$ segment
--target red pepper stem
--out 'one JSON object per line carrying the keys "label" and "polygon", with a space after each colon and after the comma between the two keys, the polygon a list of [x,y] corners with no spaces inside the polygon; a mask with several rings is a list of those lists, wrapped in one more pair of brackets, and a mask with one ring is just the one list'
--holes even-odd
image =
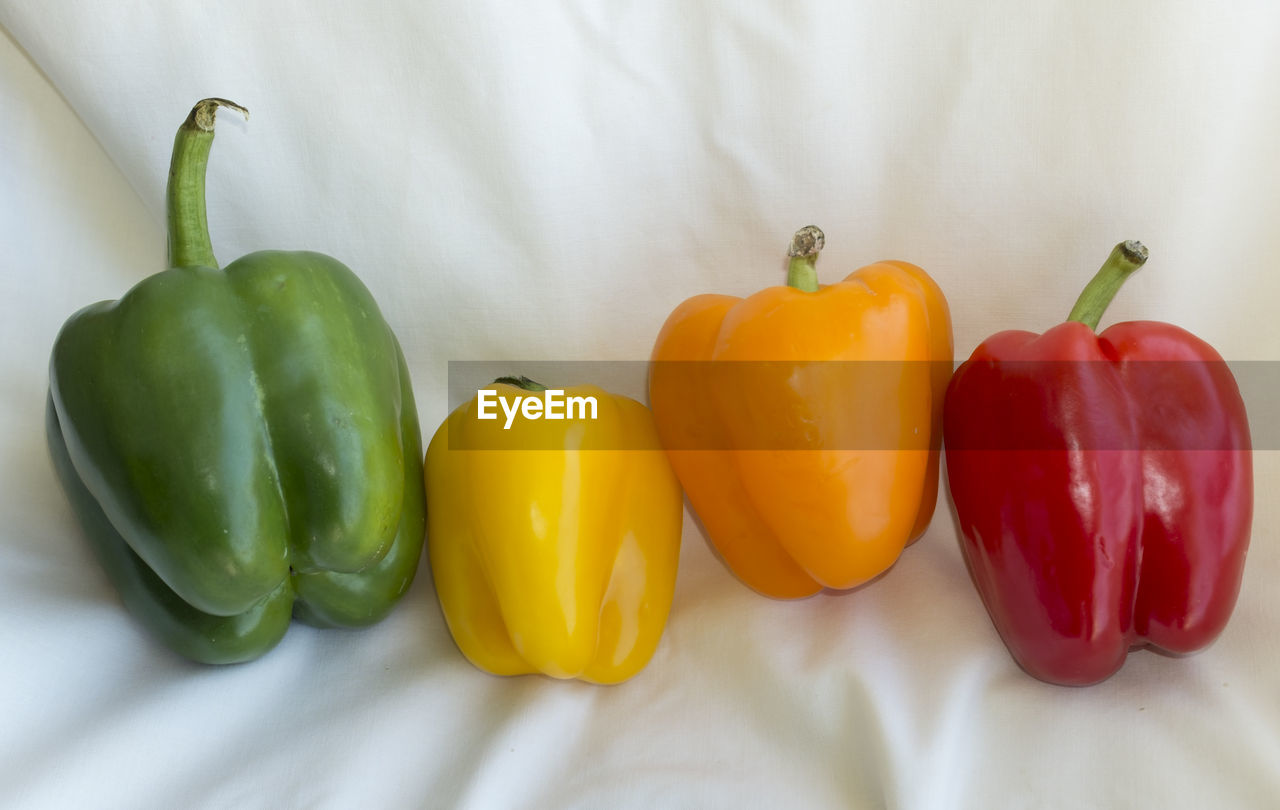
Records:
{"label": "red pepper stem", "polygon": [[816,269],[816,260],[825,243],[825,236],[819,228],[811,225],[796,231],[788,251],[789,259],[787,286],[805,292],[817,292],[819,288]]}
{"label": "red pepper stem", "polygon": [[1117,245],[1101,268],[1084,289],[1068,316],[1067,320],[1080,322],[1096,330],[1103,314],[1127,278],[1144,264],[1148,257],[1148,249],[1138,241],[1128,240]]}
{"label": "red pepper stem", "polygon": [[524,376],[504,376],[494,380],[493,385],[504,384],[513,386],[526,391],[539,392],[547,390],[545,386]]}
{"label": "red pepper stem", "polygon": [[175,139],[168,180],[166,200],[169,263],[170,267],[199,266],[218,267],[212,250],[207,221],[205,194],[205,179],[208,159],[214,135],[214,125],[217,109],[222,106],[239,112],[248,118],[248,110],[225,99],[209,98],[197,103],[179,129]]}

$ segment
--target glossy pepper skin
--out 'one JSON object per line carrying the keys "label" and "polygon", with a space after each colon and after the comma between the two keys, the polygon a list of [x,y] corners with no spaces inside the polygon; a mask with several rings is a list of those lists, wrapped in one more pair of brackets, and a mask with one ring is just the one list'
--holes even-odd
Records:
{"label": "glossy pepper skin", "polygon": [[996,627],[1016,661],[1032,676],[1061,685],[1088,685],[1117,672],[1131,647],[1149,646],[1175,654],[1189,653],[1208,645],[1224,627],[1236,601],[1249,538],[1253,499],[1250,437],[1244,405],[1230,370],[1209,345],[1174,325],[1148,321],[1121,323],[1095,334],[1098,318],[1125,275],[1142,265],[1147,251],[1135,242],[1119,245],[1068,321],[1041,335],[1018,331],[1000,332],[982,343],[954,375],[945,404],[948,477],[963,536],[962,547],[974,581]]}
{"label": "glossy pepper skin", "polygon": [[866,582],[890,568],[906,545],[926,530],[936,502],[942,395],[951,371],[951,329],[947,303],[936,283],[918,266],[887,260],[857,270],[837,284],[818,285],[813,265],[825,238],[812,226],[798,232],[792,246],[788,285],[768,288],[744,299],[725,295],[699,295],[680,304],[663,325],[652,354],[649,395],[660,437],[692,505],[719,554],[743,583],[772,598],[805,598],[824,588],[848,589]]}
{"label": "glossy pepper skin", "polygon": [[47,434],[56,470],[83,529],[128,609],[169,647],[206,664],[253,660],[280,641],[293,615],[313,625],[350,627],[374,623],[388,612],[412,582],[421,554],[425,518],[420,434],[409,376],[398,343],[369,293],[352,272],[334,259],[315,253],[268,251],[248,255],[219,270],[211,252],[204,210],[204,176],[216,108],[231,103],[208,99],[198,104],[177,135],[169,185],[170,269],[145,279],[117,301],[94,304],[71,316],[56,339],[51,358]]}
{"label": "glossy pepper skin", "polygon": [[[649,663],[662,634],[674,592],[683,517],[683,495],[657,440],[649,410],[632,400],[589,385],[565,389],[565,397],[594,397],[598,404],[597,418],[591,421],[515,419],[508,431],[503,420],[478,420],[476,398],[456,409],[436,431],[426,455],[431,567],[440,604],[455,642],[472,664],[498,676],[534,673],[606,684],[628,680]],[[516,396],[539,396],[540,386],[522,378],[505,378],[486,388],[514,403]]]}

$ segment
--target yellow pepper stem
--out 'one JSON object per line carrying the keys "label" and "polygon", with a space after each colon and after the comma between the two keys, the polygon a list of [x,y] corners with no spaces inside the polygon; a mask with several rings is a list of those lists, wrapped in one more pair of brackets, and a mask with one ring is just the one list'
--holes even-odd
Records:
{"label": "yellow pepper stem", "polygon": [[506,376],[497,378],[493,381],[493,385],[502,384],[510,385],[528,391],[538,392],[547,390],[545,386],[522,375],[520,376]]}

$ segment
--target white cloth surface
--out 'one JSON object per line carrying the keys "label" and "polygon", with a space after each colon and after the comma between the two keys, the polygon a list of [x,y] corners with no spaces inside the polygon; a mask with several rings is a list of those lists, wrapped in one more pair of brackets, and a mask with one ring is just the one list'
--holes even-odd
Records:
{"label": "white cloth surface", "polygon": [[949,295],[960,358],[994,330],[1050,328],[1117,240],[1142,238],[1153,258],[1123,289],[1104,322],[1149,317],[1192,329],[1231,360],[1280,360],[1280,7],[1273,2],[701,2],[174,2],[1,1],[0,13],[0,425],[0,805],[19,807],[762,807],[1277,807],[1280,797],[1279,453],[1255,454],[1257,504],[1250,556],[1235,617],[1215,646],[1183,660],[1137,651],[1114,678],[1084,690],[1046,686],[1019,671],[996,635],[965,570],[945,494],[930,530],[885,577],[857,591],[784,604],[755,595],[731,577],[688,517],[671,620],[654,660],[638,678],[616,687],[485,675],[462,659],[443,624],[425,561],[411,592],[385,623],[354,633],[294,626],[278,648],[253,664],[209,669],[175,658],[127,615],[78,531],[49,464],[42,424],[49,348],[65,317],[164,268],[163,193],[173,133],[196,99],[220,95],[248,106],[250,121],[222,113],[209,169],[209,216],[215,251],[223,262],[258,248],[307,248],[335,255],[362,276],[405,347],[427,437],[446,414],[446,361],[641,360],[671,308],[697,292],[745,294],[779,282],[791,231],[812,221],[828,234],[819,273],[828,280],[881,257],[923,265]]}

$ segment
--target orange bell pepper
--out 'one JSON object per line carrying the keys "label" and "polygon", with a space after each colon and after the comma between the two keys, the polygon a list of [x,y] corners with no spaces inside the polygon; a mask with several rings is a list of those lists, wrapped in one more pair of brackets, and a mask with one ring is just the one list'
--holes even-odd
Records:
{"label": "orange bell pepper", "polygon": [[942,401],[952,369],[950,312],[939,286],[920,268],[904,262],[884,261],[861,268],[837,284],[818,285],[815,264],[825,238],[812,226],[798,232],[792,244],[787,286],[770,287],[745,299],[724,295],[697,295],[672,312],[656,340],[650,369],[649,396],[661,442],[710,540],[731,570],[751,588],[774,598],[800,598],[825,588],[846,589],[865,583],[891,567],[905,546],[925,532],[936,504]]}

